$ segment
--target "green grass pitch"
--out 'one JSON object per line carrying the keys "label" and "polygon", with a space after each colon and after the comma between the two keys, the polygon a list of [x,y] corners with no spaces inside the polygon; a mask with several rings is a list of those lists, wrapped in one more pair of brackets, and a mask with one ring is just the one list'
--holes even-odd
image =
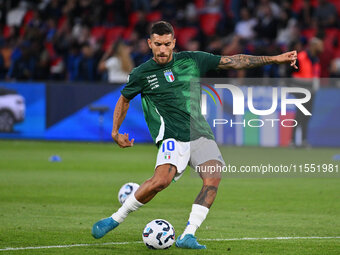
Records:
{"label": "green grass pitch", "polygon": [[[140,183],[152,176],[157,151],[155,146],[136,144],[133,148],[123,149],[111,144],[11,141],[1,140],[0,145],[0,254],[244,254],[319,254],[340,254],[340,239],[244,240],[215,240],[221,239],[288,237],[340,237],[340,178],[311,177],[307,175],[298,178],[290,177],[258,178],[243,177],[233,178],[223,178],[216,200],[206,220],[196,234],[201,243],[207,245],[208,249],[204,251],[181,250],[173,246],[169,250],[159,251],[148,250],[142,242],[142,231],[146,223],[157,218],[163,218],[170,221],[179,235],[186,225],[192,203],[201,187],[201,180],[187,170],[182,178],[157,195],[155,199],[136,212],[132,213],[123,224],[100,240],[94,240],[91,235],[91,228],[94,222],[113,213],[119,206],[117,195],[120,186],[128,181]],[[333,161],[332,156],[339,153],[339,149],[305,149],[242,147],[225,147],[221,149],[227,163],[238,165],[247,165],[263,163],[281,164],[298,163],[331,163],[339,165],[339,161]],[[16,250],[3,250],[8,247],[35,247],[73,244],[89,244],[89,246]],[[62,158],[62,162],[49,162],[47,158],[56,153]],[[112,242],[129,242],[120,244],[92,245]]]}

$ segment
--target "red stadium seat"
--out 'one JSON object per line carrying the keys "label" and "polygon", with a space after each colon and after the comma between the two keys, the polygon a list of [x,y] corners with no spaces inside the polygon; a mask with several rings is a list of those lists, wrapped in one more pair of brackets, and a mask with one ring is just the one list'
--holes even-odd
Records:
{"label": "red stadium seat", "polygon": [[306,29],[302,31],[301,30],[301,35],[307,38],[308,39],[309,39],[315,36],[316,34],[316,29]]}
{"label": "red stadium seat", "polygon": [[122,37],[126,40],[130,40],[132,34],[134,30],[134,28],[130,26],[131,27],[126,28],[123,33]]}
{"label": "red stadium seat", "polygon": [[101,26],[96,26],[91,29],[91,33],[92,37],[93,37],[97,40],[99,40],[103,38],[104,38],[107,29],[105,27]]}
{"label": "red stadium seat", "polygon": [[49,54],[51,58],[55,58],[56,57],[56,53],[53,45],[51,42],[46,42],[45,44],[45,48]]}
{"label": "red stadium seat", "polygon": [[231,0],[224,0],[224,8],[223,10],[225,14],[229,17],[234,17],[234,15],[232,11]]}
{"label": "red stadium seat", "polygon": [[130,14],[128,19],[129,21],[129,27],[133,27],[138,23],[139,19],[139,14],[138,12],[134,12]]}
{"label": "red stadium seat", "polygon": [[197,9],[201,9],[204,8],[205,2],[205,0],[195,0],[195,5]]}
{"label": "red stadium seat", "polygon": [[62,27],[63,27],[63,26],[67,20],[67,17],[65,16],[63,16],[59,18],[57,26],[58,30]]}
{"label": "red stadium seat", "polygon": [[202,14],[200,17],[200,25],[205,35],[211,36],[215,34],[217,25],[221,17],[220,14]]}
{"label": "red stadium seat", "polygon": [[26,32],[26,28],[25,25],[22,25],[19,29],[19,34],[22,38],[24,36]]}
{"label": "red stadium seat", "polygon": [[174,34],[177,41],[177,37],[179,33],[179,31],[180,29],[178,27],[174,26],[173,25],[174,33]]}
{"label": "red stadium seat", "polygon": [[105,36],[105,41],[103,46],[105,50],[109,47],[118,39],[123,36],[123,35],[125,28],[123,27],[114,27],[107,29]]}
{"label": "red stadium seat", "polygon": [[[303,1],[305,0],[293,0],[292,5],[292,10],[296,13],[297,13],[301,10],[303,6]],[[310,0],[312,6],[315,7],[318,5],[318,0]]]}
{"label": "red stadium seat", "polygon": [[329,28],[325,30],[326,36],[327,37],[337,37],[339,32],[339,29],[335,28]]}
{"label": "red stadium seat", "polygon": [[[293,0],[292,5],[292,10],[297,13],[300,11],[303,5],[303,1],[305,0]],[[339,15],[340,15],[340,1],[338,0],[329,0],[329,2],[330,2],[335,6],[337,10]],[[310,0],[310,2],[313,7],[317,7],[318,5],[318,0]]]}
{"label": "red stadium seat", "polygon": [[339,34],[339,30],[335,28],[330,28],[325,30],[325,37],[323,41],[324,41],[324,46],[328,48],[333,49],[334,47],[333,45],[335,40],[337,39]]}
{"label": "red stadium seat", "polygon": [[28,10],[25,15],[23,19],[23,23],[21,24],[26,25],[32,20],[34,12],[32,11],[34,10]]}
{"label": "red stadium seat", "polygon": [[293,0],[292,5],[291,7],[293,11],[297,13],[301,10],[302,6],[303,0]]}
{"label": "red stadium seat", "polygon": [[3,28],[3,34],[4,38],[8,38],[11,34],[11,29],[13,29],[9,26],[5,25]]}
{"label": "red stadium seat", "polygon": [[338,0],[329,0],[329,2],[331,2],[336,8],[339,16],[340,14],[340,1]]}
{"label": "red stadium seat", "polygon": [[339,47],[335,49],[334,54],[334,58],[340,58],[340,47]]}
{"label": "red stadium seat", "polygon": [[159,11],[155,11],[153,12],[152,12],[146,15],[146,20],[149,22],[154,22],[162,20],[162,13]]}
{"label": "red stadium seat", "polygon": [[178,45],[182,48],[185,48],[186,44],[192,39],[196,36],[197,36],[198,32],[197,28],[191,27],[184,27],[186,28],[181,28],[176,31],[177,34],[176,37]]}

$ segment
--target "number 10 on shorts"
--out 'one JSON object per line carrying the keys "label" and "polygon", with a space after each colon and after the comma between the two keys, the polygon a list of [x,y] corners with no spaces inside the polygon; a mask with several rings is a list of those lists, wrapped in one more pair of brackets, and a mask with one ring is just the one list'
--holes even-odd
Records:
{"label": "number 10 on shorts", "polygon": [[162,151],[164,154],[165,159],[170,159],[171,157],[171,151],[174,151],[175,149],[175,142],[172,140],[167,141],[163,142],[162,147]]}

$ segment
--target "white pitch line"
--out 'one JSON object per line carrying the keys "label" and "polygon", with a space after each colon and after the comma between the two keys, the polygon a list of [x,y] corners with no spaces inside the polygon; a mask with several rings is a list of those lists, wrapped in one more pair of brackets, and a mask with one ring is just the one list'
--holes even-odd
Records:
{"label": "white pitch line", "polygon": [[11,247],[0,249],[0,251],[6,251],[23,250],[42,249],[61,248],[81,247],[94,246],[116,245],[134,244],[141,243],[143,242],[141,241],[135,241],[133,242],[117,242],[101,243],[83,244],[62,245],[45,246],[29,247],[21,247],[13,248]]}
{"label": "white pitch line", "polygon": [[[27,247],[11,247],[0,249],[0,251],[6,251],[25,250],[42,249],[61,248],[82,247],[95,246],[116,245],[134,244],[143,243],[140,241],[135,241],[131,242],[116,242],[102,243],[82,244],[60,245],[47,246]],[[281,240],[302,239],[340,239],[340,236],[330,237],[317,237],[314,236],[310,237],[271,237],[265,238],[267,237],[261,238],[238,238],[222,239],[216,238],[218,239],[200,239],[198,240],[205,241],[233,241],[262,240]]]}

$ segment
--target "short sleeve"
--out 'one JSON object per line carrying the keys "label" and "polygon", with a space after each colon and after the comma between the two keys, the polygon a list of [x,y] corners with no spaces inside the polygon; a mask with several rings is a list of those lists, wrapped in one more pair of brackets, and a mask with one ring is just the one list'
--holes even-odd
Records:
{"label": "short sleeve", "polygon": [[126,86],[121,90],[121,94],[126,98],[130,100],[134,98],[137,95],[142,92],[143,86],[141,82],[138,78],[137,71],[136,73],[135,68],[129,75],[128,77]]}
{"label": "short sleeve", "polygon": [[200,71],[201,75],[204,75],[207,71],[216,69],[220,62],[221,56],[212,54],[210,53],[199,51],[193,51],[195,52],[191,52],[191,55],[195,60],[197,64]]}
{"label": "short sleeve", "polygon": [[116,58],[109,58],[105,63],[105,67],[108,69],[112,68],[116,66],[117,66],[118,62]]}

